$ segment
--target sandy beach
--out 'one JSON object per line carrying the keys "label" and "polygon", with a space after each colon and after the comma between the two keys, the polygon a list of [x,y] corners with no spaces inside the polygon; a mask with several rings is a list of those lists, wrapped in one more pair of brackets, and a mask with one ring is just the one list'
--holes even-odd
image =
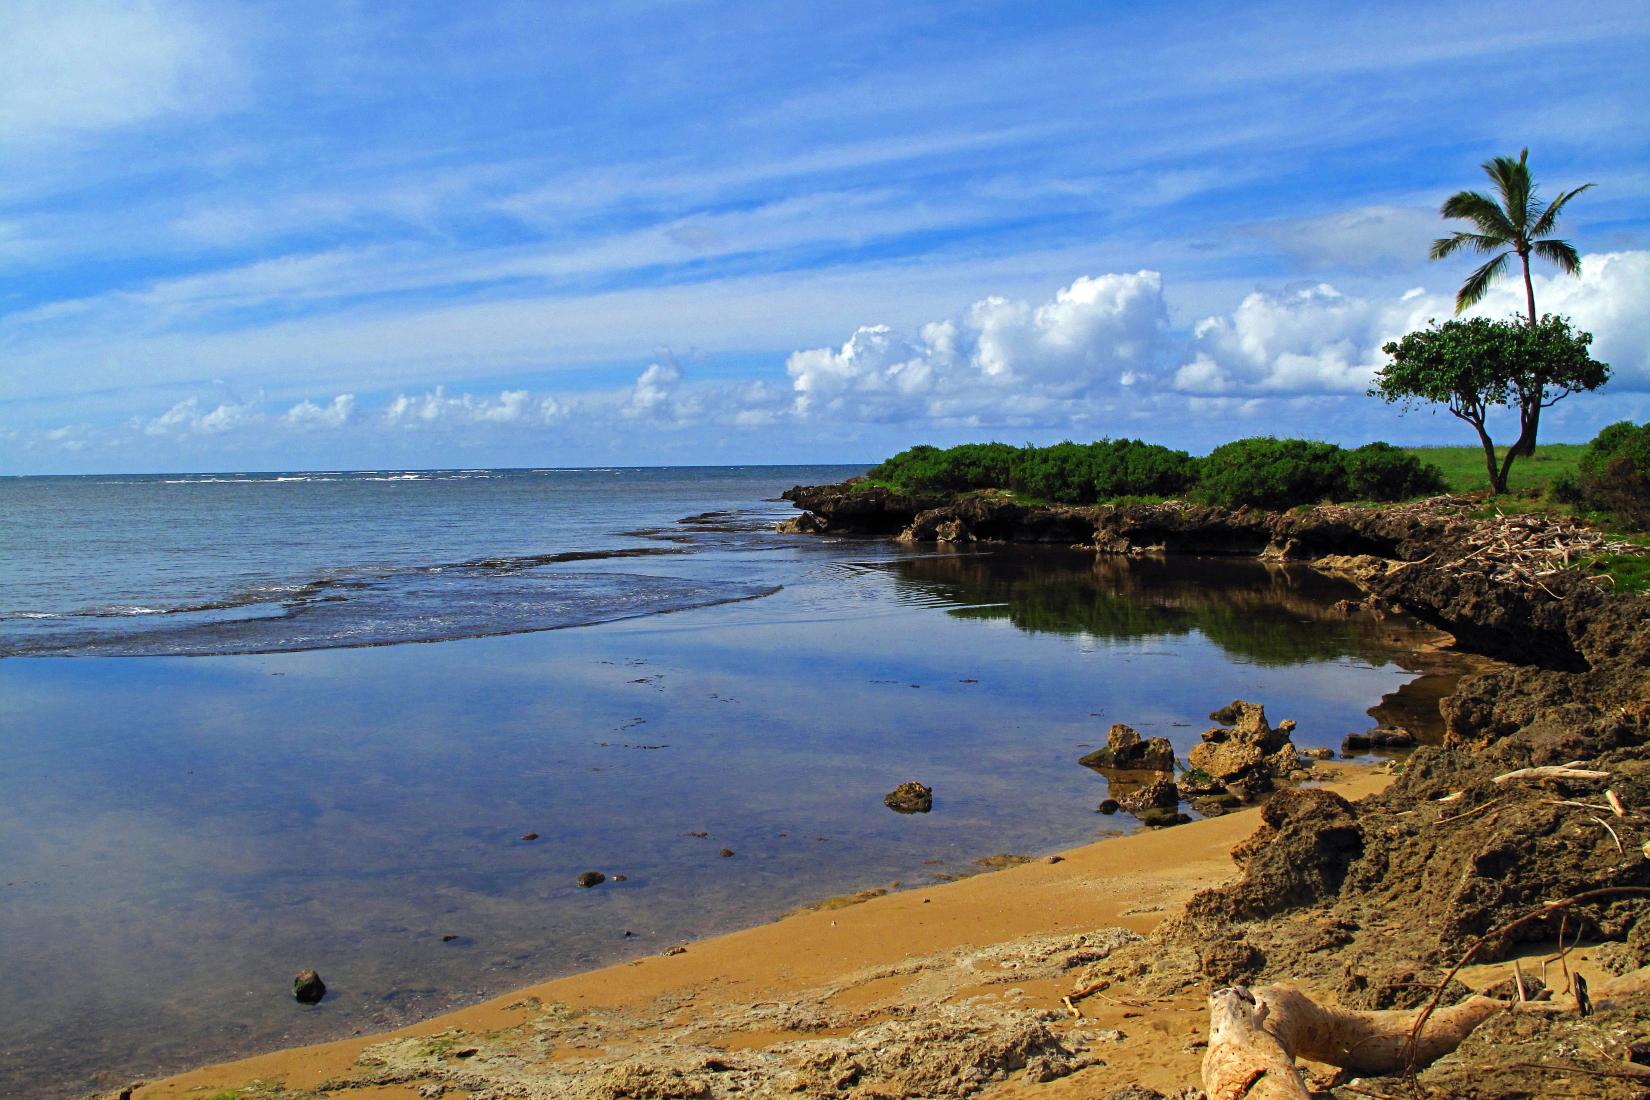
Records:
{"label": "sandy beach", "polygon": [[[1099,1095],[1134,1082],[1171,1093],[1195,1081],[1208,1014],[1201,990],[1146,1005],[1121,994],[1086,997],[1081,1020],[1069,1017],[1060,1000],[1073,989],[1072,975],[1037,964],[1050,946],[1073,947],[1081,936],[1116,927],[1145,934],[1198,889],[1227,879],[1235,869],[1230,850],[1259,826],[1258,808],[1092,843],[1050,858],[923,889],[896,891],[856,903],[799,913],[773,923],[691,944],[685,950],[544,983],[403,1029],[219,1064],[142,1086],[132,1094],[140,1098],[212,1096],[225,1089],[308,1090],[364,1074],[361,1053],[409,1038],[450,1048],[444,1059],[462,1070],[484,1057],[485,1037],[566,1032],[544,1055],[557,1077],[544,1082],[547,1096],[569,1071],[592,1077],[645,1050],[688,1052],[704,1063],[707,1050],[760,1051],[802,1041],[837,1038],[918,1012],[979,1004],[1046,1011],[1062,1018],[1051,1025],[1066,1046],[1104,1061],[1036,1087],[1040,1096]],[[1387,785],[1383,768],[1337,768],[1333,789],[1354,800]],[[352,1088],[351,1096],[418,1097],[427,1080]],[[811,1017],[805,1031],[782,1025],[796,1015]],[[1011,1074],[1008,1088],[1033,1087],[1023,1074]],[[471,1094],[451,1085],[450,1097]]]}

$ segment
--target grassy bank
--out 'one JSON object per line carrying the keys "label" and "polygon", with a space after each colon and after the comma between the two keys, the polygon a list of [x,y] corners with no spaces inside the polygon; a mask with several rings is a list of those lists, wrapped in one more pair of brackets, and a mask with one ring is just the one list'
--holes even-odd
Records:
{"label": "grassy bank", "polygon": [[[1586,444],[1548,444],[1537,447],[1535,454],[1515,460],[1509,476],[1509,492],[1516,495],[1544,492],[1554,479],[1564,475],[1575,477],[1581,456],[1588,449]],[[1482,449],[1475,446],[1402,448],[1409,454],[1441,470],[1449,491],[1458,495],[1489,491],[1489,481]]]}

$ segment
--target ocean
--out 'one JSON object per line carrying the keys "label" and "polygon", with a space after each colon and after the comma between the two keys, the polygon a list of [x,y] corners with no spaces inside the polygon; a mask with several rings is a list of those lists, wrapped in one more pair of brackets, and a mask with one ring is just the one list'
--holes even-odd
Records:
{"label": "ocean", "polygon": [[[407,471],[0,479],[0,968],[0,1095],[67,1096],[224,1057],[400,1024],[541,979],[662,951],[686,940],[759,922],[830,895],[958,877],[994,853],[1041,854],[1133,827],[1096,811],[1108,784],[1075,762],[1118,720],[1189,749],[1213,708],[1242,697],[1299,722],[1297,744],[1335,746],[1415,677],[1416,624],[1337,614],[1346,587],[1309,571],[1217,558],[1123,560],[1063,549],[907,547],[880,541],[777,535],[783,488],[857,474],[850,466],[653,469]],[[933,813],[905,816],[886,810],[881,796],[908,778],[934,787]],[[293,972],[320,970],[331,992],[314,1008],[292,1001]],[[586,869],[610,876],[593,890],[575,885]]]}

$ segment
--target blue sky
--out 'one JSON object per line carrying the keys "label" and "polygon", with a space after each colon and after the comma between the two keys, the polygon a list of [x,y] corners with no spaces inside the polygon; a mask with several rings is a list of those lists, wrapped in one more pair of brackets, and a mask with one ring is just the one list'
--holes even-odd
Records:
{"label": "blue sky", "polygon": [[[1603,422],[1650,417],[1650,19],[1643,3],[1595,3],[1559,14],[1549,5],[1329,5],[922,3],[75,3],[10,0],[0,6],[0,472],[873,460],[911,443],[1139,436],[1201,451],[1233,437],[1271,432],[1335,439],[1470,442],[1468,429],[1443,415],[1397,413],[1362,395],[1383,341],[1448,312],[1470,261],[1427,262],[1443,197],[1482,182],[1481,161],[1526,146],[1546,193],[1594,180],[1560,228],[1586,256],[1582,278],[1543,277],[1537,305],[1573,315],[1617,373],[1607,394],[1566,400],[1543,421],[1551,439],[1587,439]],[[1522,298],[1511,286],[1483,309],[1511,314]]]}

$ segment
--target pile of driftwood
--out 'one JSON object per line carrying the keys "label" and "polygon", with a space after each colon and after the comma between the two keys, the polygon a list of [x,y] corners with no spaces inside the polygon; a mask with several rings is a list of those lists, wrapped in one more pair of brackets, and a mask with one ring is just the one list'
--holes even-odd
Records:
{"label": "pile of driftwood", "polygon": [[1459,555],[1440,564],[1447,571],[1479,574],[1497,582],[1528,587],[1545,587],[1543,580],[1583,560],[1603,555],[1646,554],[1650,548],[1624,541],[1564,519],[1543,514],[1498,515],[1492,519],[1482,519],[1462,525],[1454,534],[1452,553]]}

